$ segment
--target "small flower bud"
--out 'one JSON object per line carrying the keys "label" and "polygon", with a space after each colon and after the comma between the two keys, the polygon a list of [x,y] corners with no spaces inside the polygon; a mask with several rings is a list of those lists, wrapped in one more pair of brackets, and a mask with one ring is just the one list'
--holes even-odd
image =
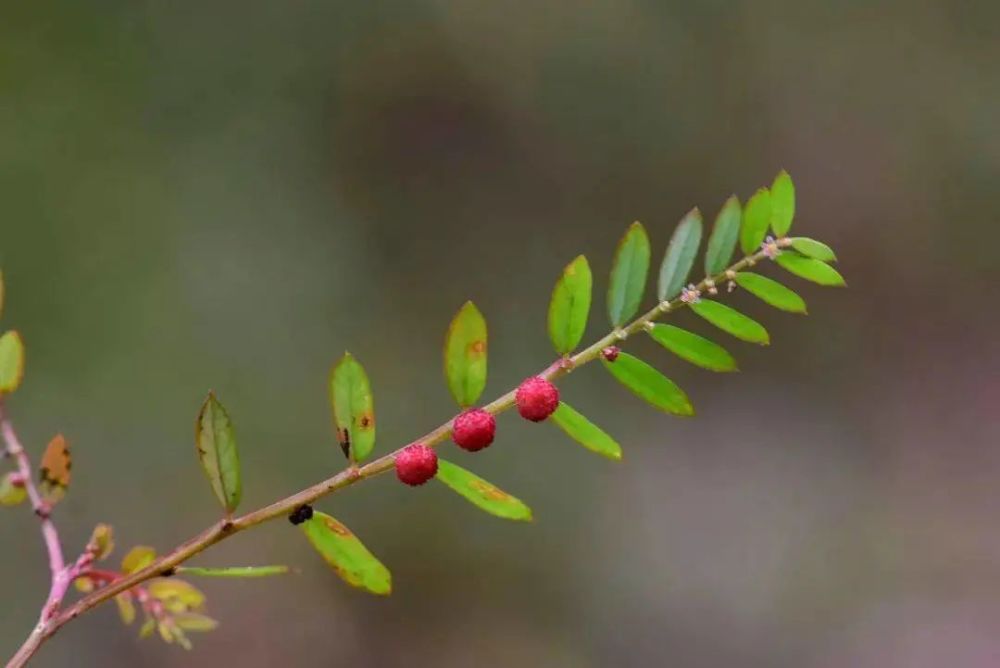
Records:
{"label": "small flower bud", "polygon": [[617,346],[611,345],[613,346],[608,346],[602,349],[601,353],[604,359],[609,362],[614,362],[617,358],[621,349]]}

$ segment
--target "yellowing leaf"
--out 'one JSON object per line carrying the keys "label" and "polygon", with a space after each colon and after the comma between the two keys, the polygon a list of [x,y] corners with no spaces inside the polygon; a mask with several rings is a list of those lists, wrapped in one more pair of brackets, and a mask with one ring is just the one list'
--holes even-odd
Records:
{"label": "yellowing leaf", "polygon": [[230,567],[221,567],[217,568],[180,566],[176,569],[178,573],[206,577],[237,578],[254,578],[285,574],[289,572],[288,566],[282,565],[270,565],[266,566]]}
{"label": "yellowing leaf", "polygon": [[41,494],[48,503],[53,504],[57,502],[64,496],[71,479],[72,459],[68,445],[62,434],[57,434],[48,444],[41,460],[39,476]]}
{"label": "yellowing leaf", "polygon": [[205,599],[204,594],[190,583],[175,577],[151,580],[147,586],[147,590],[151,596],[161,601],[166,609],[175,613],[197,610],[203,606]]}
{"label": "yellowing leaf", "polygon": [[197,455],[214,493],[228,515],[234,512],[241,501],[242,489],[240,464],[235,435],[232,423],[226,410],[211,391],[203,404],[197,418],[195,431]]}
{"label": "yellowing leaf", "polygon": [[95,583],[89,577],[79,577],[74,580],[74,586],[77,591],[81,593],[89,593],[95,589]]}
{"label": "yellowing leaf", "polygon": [[13,392],[18,389],[22,381],[24,373],[24,359],[25,355],[23,342],[18,332],[11,330],[0,336],[0,397]]}
{"label": "yellowing leaf", "polygon": [[138,571],[150,565],[156,559],[156,551],[151,547],[139,545],[132,548],[123,558],[121,565],[122,572],[127,575]]}
{"label": "yellowing leaf", "polygon": [[147,617],[139,631],[139,638],[146,638],[150,636],[156,628],[156,623],[154,618]]}
{"label": "yellowing leaf", "polygon": [[23,484],[14,484],[13,480],[15,476],[14,472],[9,472],[0,479],[0,505],[5,506],[15,506],[24,502],[27,498],[27,492]]}
{"label": "yellowing leaf", "polygon": [[342,358],[332,369],[330,379],[330,396],[337,432],[342,446],[353,461],[360,462],[367,458],[374,448],[376,427],[372,393],[368,377],[362,365],[349,353],[345,352]]}
{"label": "yellowing leaf", "polygon": [[113,532],[112,527],[106,524],[102,523],[95,526],[88,544],[88,550],[92,551],[96,559],[101,560],[105,559],[114,550]]}
{"label": "yellowing leaf", "polygon": [[126,625],[131,625],[135,619],[136,615],[136,610],[132,599],[132,595],[128,592],[122,592],[114,597],[122,622]]}
{"label": "yellowing leaf", "polygon": [[484,511],[505,519],[529,521],[533,518],[530,508],[521,501],[474,474],[446,460],[439,459],[436,479]]}
{"label": "yellowing leaf", "polygon": [[175,615],[174,620],[177,626],[184,631],[207,632],[213,630],[218,627],[218,621],[202,614],[188,612]]}
{"label": "yellowing leaf", "polygon": [[312,545],[345,582],[378,595],[388,595],[391,591],[391,576],[388,570],[361,542],[348,528],[334,518],[319,511],[314,511],[312,518],[299,525]]}
{"label": "yellowing leaf", "polygon": [[447,332],[444,348],[444,372],[449,389],[458,404],[464,408],[471,406],[479,399],[485,387],[487,375],[487,327],[485,319],[473,302],[467,301],[456,314],[451,322]]}

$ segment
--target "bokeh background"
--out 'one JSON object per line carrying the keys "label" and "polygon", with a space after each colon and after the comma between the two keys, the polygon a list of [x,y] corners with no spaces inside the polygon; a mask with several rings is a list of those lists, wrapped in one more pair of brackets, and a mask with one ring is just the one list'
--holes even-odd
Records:
{"label": "bokeh background", "polygon": [[[198,564],[290,563],[303,572],[281,580],[203,583],[220,630],[197,638],[193,654],[123,629],[110,605],[65,628],[38,656],[38,666],[545,666],[996,666],[1000,661],[1000,450],[998,443],[997,187],[1000,182],[1000,4],[943,0],[875,2],[438,1],[3,2],[0,23],[0,260],[9,288],[3,326],[20,328],[29,347],[27,380],[8,407],[34,455],[57,429],[69,435],[76,455],[73,488],[56,515],[69,550],[82,545],[97,520],[114,524],[120,547],[144,542],[166,550],[215,520],[217,510],[192,451],[192,420],[207,389],[218,391],[238,424],[248,509],[326,477],[343,463],[330,426],[326,381],[329,365],[348,347],[366,364],[375,386],[381,451],[394,448],[446,419],[454,410],[440,374],[440,346],[446,323],[465,298],[474,298],[491,322],[490,397],[551,361],[544,319],[551,286],[564,263],[584,251],[600,277],[588,339],[606,331],[603,295],[613,246],[629,221],[643,220],[661,250],[677,220],[694,204],[712,217],[731,191],[744,198],[787,167],[799,187],[797,230],[836,247],[851,289],[831,291],[788,279],[810,302],[810,318],[782,314],[737,293],[732,302],[768,324],[774,344],[766,350],[728,340],[744,372],[724,377],[693,369],[642,339],[630,345],[688,389],[700,413],[693,421],[655,414],[593,366],[571,376],[563,394],[625,444],[625,460],[613,465],[570,443],[553,427],[502,417],[499,442],[481,455],[448,454],[532,504],[534,524],[506,523],[483,514],[439,485],[410,490],[386,476],[318,504],[356,530],[394,572],[395,595],[379,600],[344,587],[285,521],[245,534],[202,555]],[[29,512],[0,515],[0,649],[8,656],[32,625],[48,583],[42,548]],[[684,312],[677,322],[709,331]]]}

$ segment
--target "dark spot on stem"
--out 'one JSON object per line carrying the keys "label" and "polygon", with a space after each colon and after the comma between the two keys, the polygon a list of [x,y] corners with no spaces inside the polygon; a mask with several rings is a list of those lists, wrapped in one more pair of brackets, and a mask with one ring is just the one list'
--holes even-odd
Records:
{"label": "dark spot on stem", "polygon": [[289,516],[289,521],[296,526],[305,522],[313,517],[313,509],[309,504],[304,504],[295,509]]}

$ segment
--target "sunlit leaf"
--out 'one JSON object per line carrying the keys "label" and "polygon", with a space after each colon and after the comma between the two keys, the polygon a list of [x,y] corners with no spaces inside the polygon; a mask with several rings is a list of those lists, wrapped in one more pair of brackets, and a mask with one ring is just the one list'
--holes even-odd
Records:
{"label": "sunlit leaf", "polygon": [[694,312],[712,324],[726,332],[742,340],[763,345],[769,344],[769,335],[762,325],[732,308],[718,302],[704,299],[690,305]]}
{"label": "sunlit leaf", "polygon": [[550,302],[548,314],[548,328],[550,339],[557,353],[563,355],[570,353],[581,341],[587,324],[592,296],[592,273],[586,258],[581,254],[566,266],[556,284]]}
{"label": "sunlit leaf", "polygon": [[672,236],[660,268],[658,286],[658,297],[660,301],[671,299],[680,293],[687,280],[699,250],[702,234],[702,216],[698,208],[693,208],[679,223]]}
{"label": "sunlit leaf", "polygon": [[723,348],[710,340],[688,331],[672,325],[662,324],[656,324],[649,332],[651,337],[666,348],[683,359],[708,370],[720,372],[728,372],[738,370],[735,359]]}
{"label": "sunlit leaf", "polygon": [[134,547],[122,558],[121,568],[122,572],[127,575],[138,571],[150,565],[156,559],[156,551],[151,547],[139,545]]}
{"label": "sunlit leaf", "polygon": [[836,256],[831,247],[824,243],[810,238],[802,237],[791,238],[791,244],[792,248],[801,254],[808,257],[825,262],[833,262],[837,260]]}
{"label": "sunlit leaf", "polygon": [[391,591],[391,575],[384,565],[372,554],[348,528],[332,517],[316,510],[311,518],[299,525],[312,545],[330,566],[349,584],[379,595],[388,595]]}
{"label": "sunlit leaf", "polygon": [[111,526],[100,522],[94,529],[88,542],[88,550],[92,551],[95,559],[102,560],[108,557],[114,548],[113,531]]}
{"label": "sunlit leaf", "polygon": [[771,194],[766,188],[760,188],[750,199],[744,207],[740,237],[741,247],[745,255],[754,254],[759,249],[767,234],[771,221]]}
{"label": "sunlit leaf", "polygon": [[484,511],[499,517],[512,520],[529,521],[533,518],[530,508],[521,501],[468,471],[450,462],[439,458],[436,478],[457,493]]}
{"label": "sunlit leaf", "polygon": [[551,420],[569,436],[587,448],[610,459],[617,460],[622,459],[622,450],[620,445],[610,436],[566,403],[560,402],[559,407],[551,416]]}
{"label": "sunlit leaf", "polygon": [[766,303],[779,309],[790,312],[803,314],[807,312],[805,302],[798,294],[776,281],[760,274],[748,272],[739,272],[734,279],[737,284]]}
{"label": "sunlit leaf", "polygon": [[174,616],[174,620],[177,626],[185,631],[206,632],[213,630],[218,627],[218,621],[212,618],[202,614],[189,612],[181,613]]}
{"label": "sunlit leaf", "polygon": [[134,622],[136,615],[136,611],[131,594],[127,591],[119,594],[114,597],[121,620],[126,625],[130,625]]}
{"label": "sunlit leaf", "polygon": [[27,492],[23,484],[14,484],[13,480],[16,476],[12,471],[0,477],[0,505],[5,506],[15,506],[24,502],[27,498]]}
{"label": "sunlit leaf", "polygon": [[342,358],[332,369],[330,379],[330,397],[338,437],[353,461],[360,462],[367,458],[374,448],[376,429],[373,397],[368,377],[362,365],[349,353],[345,352]]}
{"label": "sunlit leaf", "polygon": [[264,577],[285,574],[289,572],[289,567],[282,565],[271,565],[267,566],[231,567],[221,567],[217,568],[182,566],[176,568],[178,574],[182,574],[205,577],[234,578],[251,578]]}
{"label": "sunlit leaf", "polygon": [[232,513],[238,507],[242,493],[240,464],[235,435],[232,423],[226,410],[211,391],[203,404],[196,420],[196,450],[203,469],[217,498],[227,513]]}
{"label": "sunlit leaf", "polygon": [[707,243],[705,262],[706,275],[710,277],[720,274],[729,264],[739,236],[742,213],[741,205],[739,199],[734,195],[727,199],[715,220],[711,234]]}
{"label": "sunlit leaf", "polygon": [[23,342],[18,332],[11,330],[0,336],[0,397],[13,392],[18,389],[22,381],[24,373],[24,361],[25,355]]}
{"label": "sunlit leaf", "polygon": [[149,594],[160,601],[169,612],[177,613],[200,609],[204,605],[205,596],[198,588],[186,581],[175,577],[152,579],[146,586]]}
{"label": "sunlit leaf", "polygon": [[802,278],[824,286],[845,286],[846,282],[837,270],[822,261],[806,257],[793,252],[782,252],[774,259],[780,266],[791,273]]}
{"label": "sunlit leaf", "polygon": [[790,228],[795,215],[795,189],[794,184],[789,174],[783,170],[775,178],[770,189],[771,197],[771,227],[777,237],[784,237]]}
{"label": "sunlit leaf", "polygon": [[608,310],[611,323],[615,328],[623,325],[637,313],[643,297],[650,261],[651,250],[648,236],[641,223],[635,222],[630,227],[619,243],[614,258],[608,292]]}
{"label": "sunlit leaf", "polygon": [[444,349],[444,371],[449,389],[458,404],[463,408],[471,406],[479,399],[486,385],[487,373],[487,325],[483,316],[473,302],[467,301],[455,315],[447,331]]}
{"label": "sunlit leaf", "polygon": [[71,479],[72,459],[68,445],[62,434],[57,434],[48,444],[42,456],[39,473],[39,485],[42,496],[49,504],[55,504],[63,497],[69,485]]}
{"label": "sunlit leaf", "polygon": [[687,395],[671,380],[643,361],[627,353],[620,352],[613,363],[601,358],[605,368],[621,383],[636,395],[660,410],[682,416],[690,416],[694,414],[694,409]]}

